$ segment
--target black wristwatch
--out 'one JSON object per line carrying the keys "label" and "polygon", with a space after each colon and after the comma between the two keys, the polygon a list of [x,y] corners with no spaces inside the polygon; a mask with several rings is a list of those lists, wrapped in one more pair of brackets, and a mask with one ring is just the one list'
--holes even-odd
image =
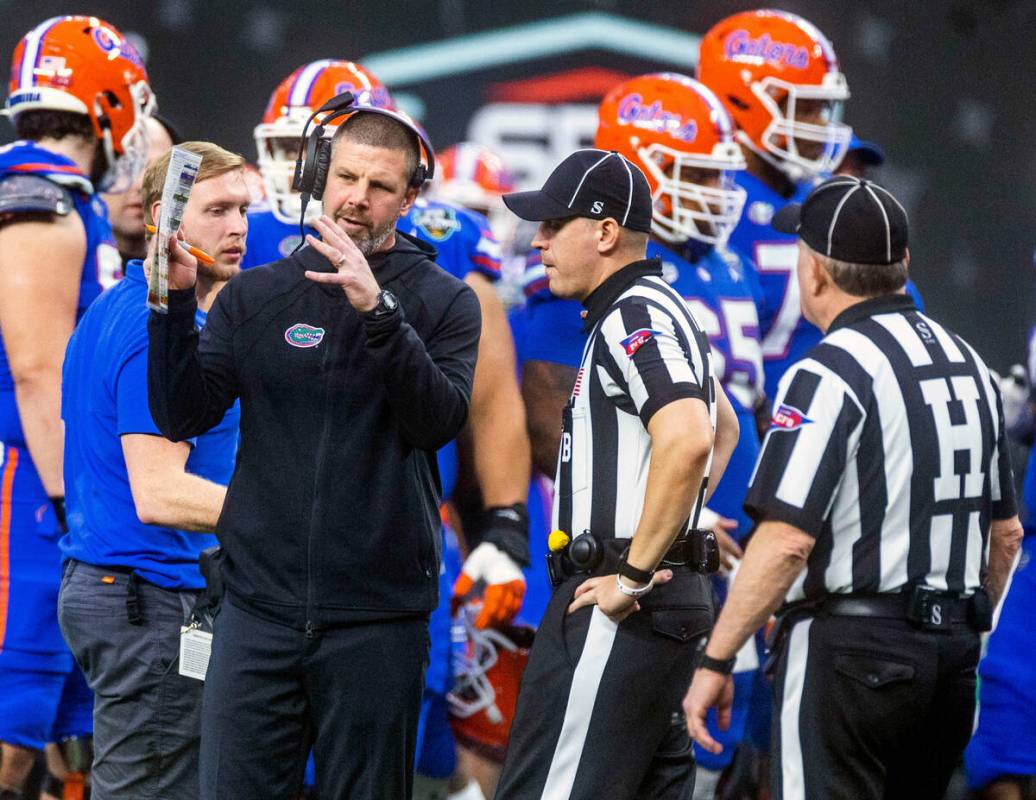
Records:
{"label": "black wristwatch", "polygon": [[377,297],[377,304],[371,309],[363,314],[365,318],[371,320],[379,320],[390,316],[396,312],[399,307],[399,302],[395,295],[387,290],[381,290]]}
{"label": "black wristwatch", "polygon": [[629,564],[627,560],[629,550],[628,546],[620,558],[616,570],[618,574],[630,580],[643,584],[648,584],[652,582],[654,570],[644,570]]}
{"label": "black wristwatch", "polygon": [[713,658],[703,653],[698,664],[698,668],[703,668],[724,675],[731,675],[736,661],[736,656],[728,659],[721,660]]}

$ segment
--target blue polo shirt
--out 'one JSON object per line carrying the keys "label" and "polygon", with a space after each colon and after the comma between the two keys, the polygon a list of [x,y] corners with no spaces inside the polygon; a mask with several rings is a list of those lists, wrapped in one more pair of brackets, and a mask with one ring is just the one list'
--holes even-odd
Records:
{"label": "blue polo shirt", "polygon": [[[65,425],[64,471],[69,532],[59,541],[63,556],[95,565],[131,568],[140,578],[170,590],[199,589],[205,585],[197,564],[200,551],[217,543],[216,536],[145,525],[137,517],[120,437],[131,433],[161,436],[149,412],[147,377],[147,286],[141,260],[128,262],[125,279],[99,297],[83,316],[69,343],[63,368],[62,415]],[[217,427],[191,441],[192,449],[186,465],[186,471],[223,485],[228,485],[235,463],[240,415],[239,404],[234,404]]]}

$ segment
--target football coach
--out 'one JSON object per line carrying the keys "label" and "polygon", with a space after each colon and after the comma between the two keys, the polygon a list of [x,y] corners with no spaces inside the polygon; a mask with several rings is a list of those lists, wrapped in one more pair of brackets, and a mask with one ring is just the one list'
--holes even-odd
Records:
{"label": "football coach", "polygon": [[170,247],[168,314],[151,313],[148,398],[160,431],[174,441],[198,435],[214,424],[237,397],[242,402],[239,458],[217,528],[225,554],[223,573],[226,595],[216,622],[202,711],[201,797],[291,797],[301,786],[306,755],[313,746],[320,792],[330,797],[410,797],[416,732],[427,652],[427,617],[436,606],[439,566],[439,491],[435,451],[458,434],[466,420],[481,324],[478,302],[472,290],[434,265],[434,250],[394,229],[420,190],[420,147],[414,126],[390,111],[362,109],[347,117],[334,134],[317,236],[291,257],[242,273],[217,297],[200,340],[194,329],[196,260],[175,242]]}

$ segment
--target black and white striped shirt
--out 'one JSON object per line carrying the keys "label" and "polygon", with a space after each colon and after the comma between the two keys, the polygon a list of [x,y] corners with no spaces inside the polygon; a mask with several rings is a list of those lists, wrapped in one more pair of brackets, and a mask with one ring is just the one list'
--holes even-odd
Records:
{"label": "black and white striped shirt", "polygon": [[820,344],[783,376],[774,405],[774,415],[746,498],[745,509],[755,518],[788,522],[817,538],[806,569],[788,593],[787,601],[839,593],[895,592],[917,584],[958,592],[972,592],[984,579],[989,521],[1014,516],[1016,505],[998,388],[982,360],[966,342],[919,312],[908,295],[875,298],[852,306],[837,317]]}
{"label": "black and white striped shirt", "polygon": [[[631,263],[607,279],[586,301],[585,328],[590,331],[570,400],[564,411],[562,443],[559,454],[553,510],[553,526],[576,536],[587,530],[602,538],[634,536],[643,509],[652,444],[646,427],[654,414],[665,405],[683,398],[699,398],[707,404],[715,428],[715,392],[708,341],[682,298],[661,278],[661,263],[655,259]],[[696,502],[687,510],[689,523],[695,526],[708,480],[708,469]]]}

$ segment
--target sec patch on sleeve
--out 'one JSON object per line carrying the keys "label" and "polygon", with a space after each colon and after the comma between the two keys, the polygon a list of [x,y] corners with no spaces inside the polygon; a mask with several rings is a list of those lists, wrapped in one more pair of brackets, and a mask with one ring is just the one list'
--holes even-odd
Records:
{"label": "sec patch on sleeve", "polygon": [[792,406],[782,404],[776,410],[773,415],[771,422],[771,429],[786,431],[793,431],[813,422],[800,411]]}
{"label": "sec patch on sleeve", "polygon": [[620,342],[627,356],[632,357],[645,344],[661,332],[646,328],[640,328],[629,335]]}

